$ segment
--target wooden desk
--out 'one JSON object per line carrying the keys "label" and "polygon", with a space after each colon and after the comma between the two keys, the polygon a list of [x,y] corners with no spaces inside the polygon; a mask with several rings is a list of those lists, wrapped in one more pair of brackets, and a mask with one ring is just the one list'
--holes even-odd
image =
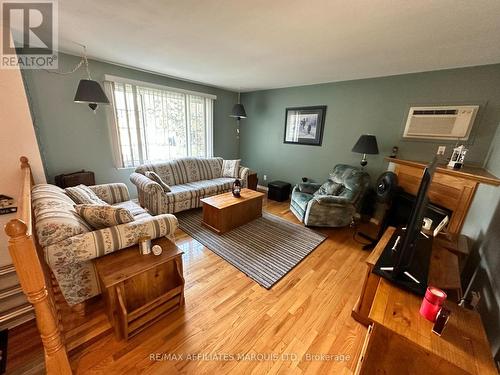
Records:
{"label": "wooden desk", "polygon": [[452,312],[448,324],[440,338],[431,332],[433,323],[429,322],[419,314],[421,298],[396,287],[385,280],[380,280],[369,316],[373,323],[367,334],[364,346],[359,358],[356,374],[422,374],[426,373],[439,374],[475,374],[480,375],[497,374],[486,335],[479,314],[474,311],[464,309],[453,303],[445,303]]}
{"label": "wooden desk", "polygon": [[[445,290],[449,293],[449,297],[457,301],[461,298],[462,293],[458,259],[457,255],[447,250],[439,241],[434,241],[433,244],[428,280],[429,284]],[[352,316],[361,323],[368,326],[371,322],[368,316],[370,311],[377,288],[381,278],[379,275],[372,273],[374,267],[388,242],[395,231],[395,227],[389,227],[377,245],[367,258],[366,261],[367,267],[363,287],[357,302],[352,311]]]}
{"label": "wooden desk", "polygon": [[[460,308],[455,302],[447,301],[446,305],[452,312],[449,322],[441,338],[431,332],[432,324],[419,315],[422,298],[397,287],[371,272],[378,259],[394,232],[395,228],[388,228],[375,248],[367,259],[367,273],[360,296],[352,312],[352,317],[369,327],[362,350],[358,359],[356,374],[421,374],[425,373],[440,374],[497,374],[486,335],[479,316],[476,312]],[[433,245],[429,276],[429,283],[444,289],[460,290],[460,284],[457,255],[445,249],[437,240]]]}

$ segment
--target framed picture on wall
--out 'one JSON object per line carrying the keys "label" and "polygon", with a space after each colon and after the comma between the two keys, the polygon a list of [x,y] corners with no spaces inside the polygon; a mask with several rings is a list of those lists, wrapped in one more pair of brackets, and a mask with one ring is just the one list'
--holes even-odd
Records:
{"label": "framed picture on wall", "polygon": [[309,107],[300,107],[286,108],[285,124],[284,139],[284,143],[321,146],[327,106],[313,106]]}

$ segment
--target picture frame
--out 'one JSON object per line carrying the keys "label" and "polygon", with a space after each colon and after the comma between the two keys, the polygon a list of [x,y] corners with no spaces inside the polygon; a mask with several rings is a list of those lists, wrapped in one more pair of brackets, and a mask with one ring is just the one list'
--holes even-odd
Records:
{"label": "picture frame", "polygon": [[306,145],[321,146],[322,142],[327,106],[310,106],[306,107],[292,107],[286,108],[285,119],[284,139],[283,142],[287,144],[297,144]]}

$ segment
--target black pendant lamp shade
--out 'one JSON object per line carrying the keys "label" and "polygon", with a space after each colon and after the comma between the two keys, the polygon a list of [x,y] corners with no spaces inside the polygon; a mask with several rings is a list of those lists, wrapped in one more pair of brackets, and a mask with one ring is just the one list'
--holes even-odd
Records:
{"label": "black pendant lamp shade", "polygon": [[363,167],[367,164],[366,154],[379,154],[379,152],[376,137],[373,135],[361,135],[360,137],[352,149],[352,152],[363,154],[363,157],[360,163]]}
{"label": "black pendant lamp shade", "polygon": [[98,104],[108,104],[110,103],[100,84],[94,80],[88,79],[82,79],[79,84],[74,98],[74,102],[81,103]]}
{"label": "black pendant lamp shade", "polygon": [[237,118],[239,121],[241,118],[245,118],[247,117],[245,109],[243,105],[239,103],[234,105],[230,116],[231,117]]}

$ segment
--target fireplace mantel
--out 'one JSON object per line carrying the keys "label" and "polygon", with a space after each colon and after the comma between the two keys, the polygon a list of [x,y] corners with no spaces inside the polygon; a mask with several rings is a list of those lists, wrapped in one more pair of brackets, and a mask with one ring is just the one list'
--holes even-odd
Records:
{"label": "fireplace mantel", "polygon": [[[465,166],[459,170],[448,168],[445,164],[437,167],[430,189],[428,193],[429,200],[433,203],[451,210],[453,212],[448,225],[448,233],[460,233],[477,188],[480,183],[496,186],[500,186],[500,179],[490,173],[485,168],[470,166]],[[395,164],[393,170],[398,176],[399,185],[407,192],[416,195],[420,182],[423,170],[428,163],[423,162],[406,160],[394,158],[385,158],[386,161]]]}

